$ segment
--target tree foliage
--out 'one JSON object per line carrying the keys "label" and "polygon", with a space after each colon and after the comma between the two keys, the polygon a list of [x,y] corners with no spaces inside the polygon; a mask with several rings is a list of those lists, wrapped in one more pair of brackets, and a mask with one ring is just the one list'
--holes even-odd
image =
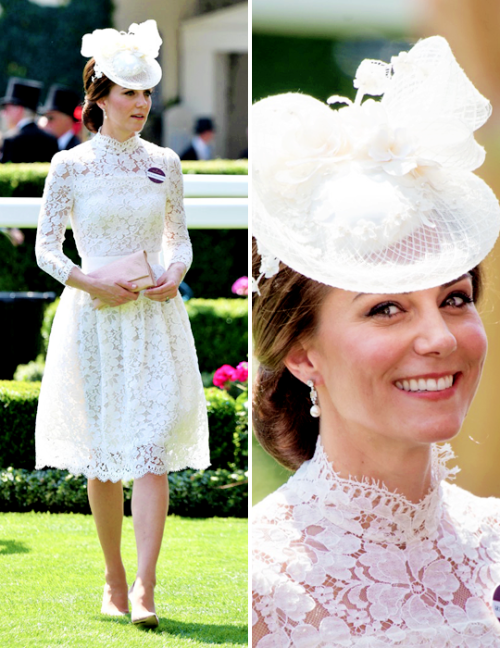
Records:
{"label": "tree foliage", "polygon": [[71,0],[66,6],[56,7],[44,7],[28,0],[1,0],[2,11],[0,18],[0,95],[3,96],[10,76],[39,80],[45,84],[41,95],[44,99],[49,87],[53,83],[63,84],[82,94],[82,73],[85,61],[80,52],[82,35],[98,28],[111,27],[113,9],[112,0]]}

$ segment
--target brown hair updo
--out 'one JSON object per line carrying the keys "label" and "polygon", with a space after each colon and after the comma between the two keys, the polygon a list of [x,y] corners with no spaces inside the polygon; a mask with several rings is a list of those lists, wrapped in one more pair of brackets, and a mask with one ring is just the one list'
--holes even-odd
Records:
{"label": "brown hair updo", "polygon": [[[266,451],[287,468],[295,470],[305,461],[313,456],[319,431],[319,422],[310,415],[311,402],[309,396],[309,388],[289,372],[284,363],[285,358],[294,346],[310,337],[317,328],[320,306],[332,288],[303,276],[281,262],[279,273],[268,279],[263,277],[259,283],[259,294],[254,292],[252,310],[254,353],[259,363],[254,391],[253,406],[253,429],[257,438]],[[259,276],[260,259],[254,239],[253,246],[253,276]]]}
{"label": "brown hair updo", "polygon": [[101,99],[107,97],[114,84],[111,80],[104,75],[100,78],[92,80],[95,75],[95,59],[91,58],[85,66],[83,74],[83,79],[85,94],[85,99],[82,111],[82,120],[87,129],[96,134],[103,123],[103,111],[96,103]]}
{"label": "brown hair updo", "polygon": [[[279,273],[268,279],[263,277],[259,283],[259,294],[254,292],[252,310],[252,322],[254,345],[254,355],[259,363],[253,396],[253,430],[262,447],[285,467],[295,470],[305,461],[313,457],[319,430],[319,419],[310,416],[311,404],[308,387],[292,375],[284,364],[286,357],[297,343],[303,342],[312,336],[317,328],[320,308],[325,298],[333,288],[303,276],[281,262]],[[483,277],[480,265],[470,271],[473,287],[474,301],[478,301],[483,291]],[[260,259],[254,239],[253,246],[253,277],[260,276]]]}

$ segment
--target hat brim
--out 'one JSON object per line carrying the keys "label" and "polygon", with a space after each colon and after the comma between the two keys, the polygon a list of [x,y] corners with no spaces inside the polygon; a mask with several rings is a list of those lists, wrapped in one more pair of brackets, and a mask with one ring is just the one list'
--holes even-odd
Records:
{"label": "hat brim", "polygon": [[[495,244],[500,228],[500,206],[493,192],[475,173],[455,171],[445,175],[438,187],[429,184],[422,199],[426,206],[423,210],[417,206],[408,222],[404,222],[397,236],[385,244],[377,240],[367,228],[367,237],[360,247],[359,230],[355,230],[355,236],[342,235],[333,216],[334,205],[330,199],[325,203],[332,212],[332,218],[320,216],[314,208],[305,210],[303,214],[305,224],[300,232],[293,225],[294,215],[283,208],[276,210],[267,208],[264,203],[269,204],[269,195],[262,199],[258,178],[254,176],[254,202],[253,225],[255,237],[263,246],[284,263],[301,274],[324,284],[350,291],[380,294],[411,292],[440,286],[463,275],[483,261]],[[373,192],[372,200],[365,185],[363,199],[370,205],[381,198],[377,192]],[[394,185],[394,208],[400,200],[400,189]],[[360,226],[372,225],[368,212]],[[387,222],[382,222],[380,231],[387,232]],[[401,211],[407,207],[401,201]]]}
{"label": "hat brim", "polygon": [[149,58],[139,73],[132,75],[126,75],[118,73],[114,67],[112,61],[104,60],[96,60],[102,73],[111,81],[116,84],[127,89],[136,90],[146,90],[155,87],[160,81],[162,77],[162,71],[160,65],[156,60]]}

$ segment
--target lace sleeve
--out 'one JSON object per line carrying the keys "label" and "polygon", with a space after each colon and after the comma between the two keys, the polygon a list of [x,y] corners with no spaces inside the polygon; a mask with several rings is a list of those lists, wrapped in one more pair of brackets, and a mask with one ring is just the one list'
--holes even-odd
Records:
{"label": "lace sleeve", "polygon": [[192,260],[192,248],[187,228],[183,200],[183,183],[181,163],[177,155],[174,154],[170,161],[170,191],[167,198],[165,217],[165,224],[163,236],[163,246],[165,253],[165,258],[169,260],[169,263],[182,262],[186,267],[186,271],[190,267]]}
{"label": "lace sleeve", "polygon": [[252,648],[258,648],[259,644],[262,639],[270,634],[270,631],[260,611],[264,603],[261,596],[254,592],[253,595],[252,618],[252,629],[251,633],[252,637]]}
{"label": "lace sleeve", "polygon": [[45,185],[36,238],[35,253],[39,267],[65,285],[73,267],[78,267],[62,252],[62,247],[65,236],[65,230],[73,205],[73,179],[65,159],[59,152],[53,158]]}

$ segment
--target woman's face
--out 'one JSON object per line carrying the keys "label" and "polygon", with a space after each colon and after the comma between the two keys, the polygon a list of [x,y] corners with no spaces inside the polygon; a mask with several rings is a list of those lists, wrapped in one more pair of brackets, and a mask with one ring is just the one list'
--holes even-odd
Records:
{"label": "woman's face", "polygon": [[106,117],[103,126],[114,134],[130,134],[141,131],[145,124],[151,107],[151,100],[152,90],[131,90],[118,85],[113,85],[107,97],[99,101],[98,105],[106,110]]}
{"label": "woman's face", "polygon": [[458,433],[477,388],[487,348],[487,342],[483,326],[472,299],[472,282],[469,274],[450,284],[416,292],[391,295],[359,294],[341,290],[332,290],[322,304],[317,333],[305,346],[312,377],[316,384],[322,413],[320,422],[336,429],[381,435],[395,441],[425,443],[448,439]]}

